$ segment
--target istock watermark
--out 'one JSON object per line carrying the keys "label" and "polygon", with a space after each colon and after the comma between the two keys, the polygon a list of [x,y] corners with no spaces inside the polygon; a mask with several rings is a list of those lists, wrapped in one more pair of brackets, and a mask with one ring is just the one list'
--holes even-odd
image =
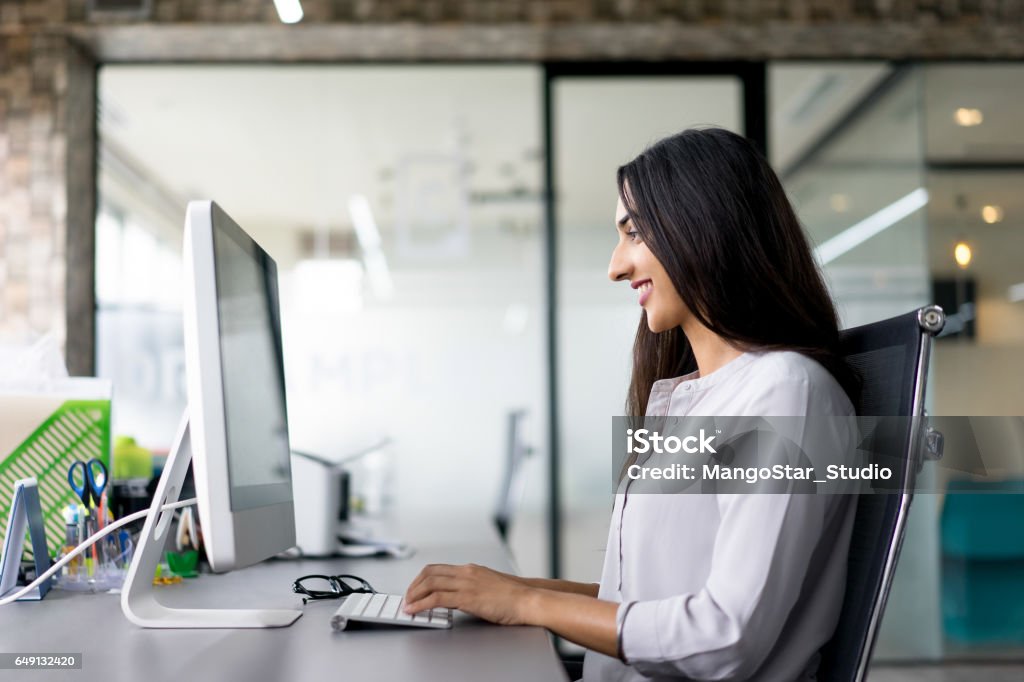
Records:
{"label": "istock watermark", "polygon": [[[712,417],[613,417],[612,487],[616,493],[795,493],[806,494],[929,493],[948,492],[950,481],[967,481],[969,485],[951,486],[956,490],[1007,492],[1017,489],[1003,485],[986,486],[986,481],[997,482],[1006,470],[1006,458],[1024,461],[1024,417],[899,417],[877,416],[833,417],[776,417],[720,416]],[[927,469],[944,470],[941,476],[921,474]]]}
{"label": "istock watermark", "polygon": [[653,480],[677,480],[742,481],[748,483],[772,480],[812,481],[819,483],[841,480],[851,481],[888,480],[894,476],[891,468],[872,465],[861,467],[848,467],[844,465],[826,465],[823,480],[817,478],[814,467],[797,467],[777,464],[770,467],[736,467],[717,464],[704,464],[700,467],[676,463],[662,468],[632,464],[627,466],[626,475],[630,480],[640,480],[649,478]]}
{"label": "istock watermark", "polygon": [[699,435],[680,437],[673,435],[664,437],[647,429],[627,429],[627,452],[641,454],[652,452],[659,454],[684,452],[692,454],[709,452],[717,453],[710,443],[716,436],[706,436],[704,429],[700,430]]}

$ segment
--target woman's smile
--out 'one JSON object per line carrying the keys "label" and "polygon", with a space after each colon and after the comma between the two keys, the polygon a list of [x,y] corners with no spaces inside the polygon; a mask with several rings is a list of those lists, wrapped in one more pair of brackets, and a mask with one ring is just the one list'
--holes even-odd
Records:
{"label": "woman's smile", "polygon": [[640,306],[643,306],[650,296],[653,290],[653,282],[649,279],[643,279],[631,283],[632,288],[636,289],[639,295],[638,302]]}

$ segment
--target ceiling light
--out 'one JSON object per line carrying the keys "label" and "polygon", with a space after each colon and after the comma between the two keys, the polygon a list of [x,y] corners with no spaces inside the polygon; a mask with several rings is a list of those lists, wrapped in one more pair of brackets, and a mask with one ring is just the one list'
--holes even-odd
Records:
{"label": "ceiling light", "polygon": [[956,109],[954,115],[954,119],[958,125],[965,127],[970,127],[980,125],[983,121],[983,116],[981,110],[974,108],[961,108]]}
{"label": "ceiling light", "polygon": [[969,245],[963,241],[956,242],[954,249],[954,257],[955,261],[960,268],[965,269],[968,267],[972,259],[972,251]]}
{"label": "ceiling light", "polygon": [[349,211],[363,255],[363,260],[370,283],[376,295],[383,300],[393,296],[394,288],[386,258],[383,253],[381,237],[368,200],[364,195],[357,194],[350,197],[348,204]]}
{"label": "ceiling light", "polygon": [[354,195],[349,198],[348,208],[360,245],[365,250],[370,251],[380,249],[381,245],[381,238],[368,199],[363,195]]}
{"label": "ceiling light", "polygon": [[299,0],[274,0],[274,4],[277,10],[280,19],[283,23],[292,24],[299,22],[303,17],[303,12]]}
{"label": "ceiling light", "polygon": [[830,203],[831,207],[835,212],[842,213],[847,211],[849,207],[849,199],[847,195],[843,194],[833,194],[830,198]]}
{"label": "ceiling light", "polygon": [[1003,208],[997,205],[984,205],[981,210],[981,214],[982,218],[986,223],[991,224],[1001,222],[1003,218]]}
{"label": "ceiling light", "polygon": [[848,228],[819,245],[815,250],[815,255],[821,265],[825,265],[872,237],[910,215],[928,203],[928,192],[923,188],[919,188]]}

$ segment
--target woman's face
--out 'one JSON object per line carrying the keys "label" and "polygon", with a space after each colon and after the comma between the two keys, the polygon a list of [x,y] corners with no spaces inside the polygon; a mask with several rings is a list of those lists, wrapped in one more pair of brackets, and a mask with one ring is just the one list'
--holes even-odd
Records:
{"label": "woman's face", "polygon": [[652,332],[658,333],[682,325],[690,317],[690,313],[661,264],[640,238],[620,198],[616,206],[615,220],[618,237],[618,243],[613,252],[609,266],[609,278],[613,281],[629,281],[632,288],[636,290],[639,304],[646,310],[648,326]]}

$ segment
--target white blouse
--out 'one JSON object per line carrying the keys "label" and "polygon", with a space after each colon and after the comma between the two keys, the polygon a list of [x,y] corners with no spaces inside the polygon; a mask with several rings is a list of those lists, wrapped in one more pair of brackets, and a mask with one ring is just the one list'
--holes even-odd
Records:
{"label": "white blouse", "polygon": [[[585,682],[658,679],[791,681],[814,679],[821,647],[831,638],[839,618],[844,591],[847,555],[856,506],[854,495],[816,494],[630,494],[628,485],[615,498],[598,598],[618,602],[622,653],[627,663],[589,650],[585,656]],[[823,366],[797,352],[746,352],[705,377],[698,372],[654,383],[648,405],[647,416],[852,416],[855,412],[843,389]]]}

